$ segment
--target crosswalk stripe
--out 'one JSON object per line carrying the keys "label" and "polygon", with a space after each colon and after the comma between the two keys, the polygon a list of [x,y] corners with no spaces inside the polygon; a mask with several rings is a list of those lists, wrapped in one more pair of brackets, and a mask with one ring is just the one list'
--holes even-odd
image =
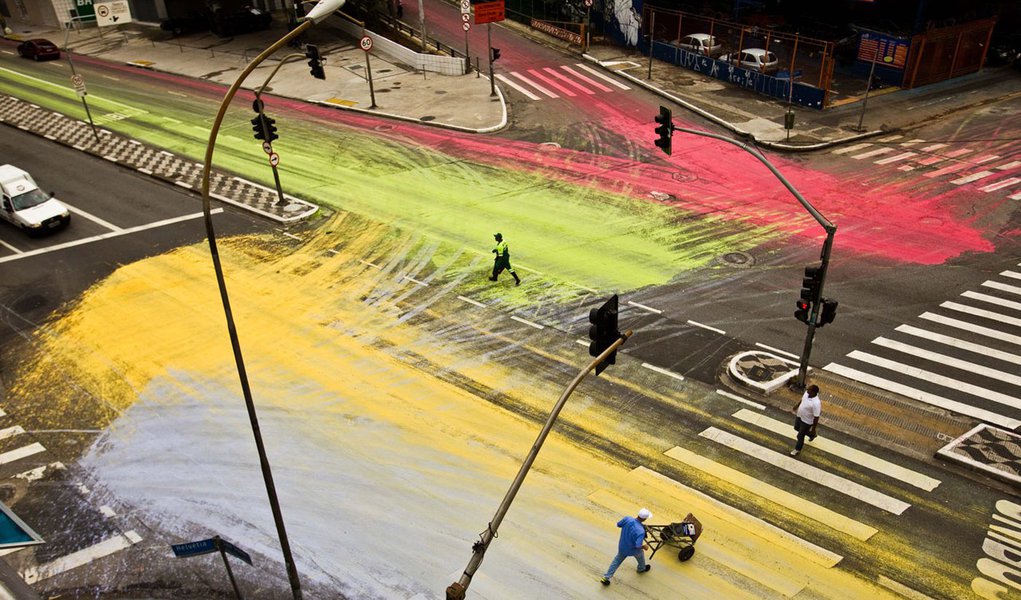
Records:
{"label": "crosswalk stripe", "polygon": [[[818,438],[811,442],[812,448],[837,456],[855,464],[927,491],[931,491],[939,485],[941,481],[851,447],[823,438]],[[741,409],[732,416],[741,420],[778,434],[791,437],[793,429],[790,423],[785,423],[756,412],[746,409]]]}
{"label": "crosswalk stripe", "polygon": [[925,139],[916,138],[911,140],[903,142],[902,141],[900,145],[905,147],[909,147],[925,142]]}
{"label": "crosswalk stripe", "polygon": [[990,303],[999,306],[1016,310],[1021,310],[1021,303],[1012,301],[989,295],[971,291],[967,291],[961,294],[961,295],[965,297]]}
{"label": "crosswalk stripe", "polygon": [[594,95],[595,92],[566,77],[552,68],[546,67],[542,69],[552,76],[577,89],[585,94]]}
{"label": "crosswalk stripe", "polygon": [[913,157],[918,154],[914,152],[905,152],[900,154],[875,161],[874,164],[880,165],[884,165],[889,164],[903,160]]}
{"label": "crosswalk stripe", "polygon": [[535,69],[528,69],[527,72],[534,77],[563,94],[569,97],[575,97],[578,95],[569,89],[559,84]]}
{"label": "crosswalk stripe", "polygon": [[877,140],[878,142],[887,143],[900,139],[904,136],[899,134],[896,134],[884,137]]}
{"label": "crosswalk stripe", "polygon": [[1014,385],[1021,385],[1021,376],[1015,375],[989,367],[929,350],[917,347],[884,337],[879,337],[872,341],[877,345],[927,360],[947,365],[954,368],[967,371]]}
{"label": "crosswalk stripe", "polygon": [[867,158],[893,152],[895,148],[885,147],[852,156],[853,159],[861,160]]}
{"label": "crosswalk stripe", "polygon": [[569,66],[563,65],[561,68],[575,77],[604,92],[612,92],[613,90],[590,78],[576,71]]}
{"label": "crosswalk stripe", "polygon": [[866,541],[876,533],[877,529],[857,521],[741,472],[680,447],[676,446],[665,452],[665,455],[743,489],[748,492],[777,504],[861,541]]}
{"label": "crosswalk stripe", "polygon": [[984,192],[991,192],[1012,186],[1017,183],[1021,182],[1021,178],[1012,177],[981,187],[980,190]]}
{"label": "crosswalk stripe", "polygon": [[1021,161],[1013,161],[993,167],[998,170],[1007,170],[1021,166]]}
{"label": "crosswalk stripe", "polygon": [[968,394],[1017,409],[1021,409],[1021,399],[965,382],[930,371],[888,359],[855,349],[846,356],[849,358],[890,370],[908,376],[923,380],[937,385]]}
{"label": "crosswalk stripe", "polygon": [[45,447],[36,441],[31,444],[12,450],[0,454],[0,465],[9,463],[45,451]]}
{"label": "crosswalk stripe", "polygon": [[559,96],[553,92],[543,87],[519,73],[517,72],[513,72],[510,74],[517,78],[551,98],[559,98]]}
{"label": "crosswalk stripe", "polygon": [[630,87],[617,81],[617,80],[599,72],[584,64],[576,64],[577,67],[607,82],[623,90],[630,90]]}
{"label": "crosswalk stripe", "polygon": [[919,165],[927,166],[947,160],[946,156],[940,155],[934,156],[917,161]]}
{"label": "crosswalk stripe", "polygon": [[984,155],[974,159],[974,164],[981,164],[995,160],[1001,157],[997,155]]}
{"label": "crosswalk stripe", "polygon": [[973,166],[967,163],[962,162],[958,163],[955,163],[941,169],[930,172],[924,174],[925,177],[929,178],[933,178],[952,173],[966,168],[971,166]]}
{"label": "crosswalk stripe", "polygon": [[920,318],[946,325],[1010,343],[1021,345],[1021,336],[1007,334],[1001,331],[980,326],[971,323],[932,313],[927,312],[920,315]]}
{"label": "crosswalk stripe", "polygon": [[993,281],[986,281],[981,285],[1009,293],[1021,295],[1021,287],[1018,287]]}
{"label": "crosswalk stripe", "polygon": [[1021,200],[1021,192],[1018,192],[1018,193],[1008,196],[1008,199],[1013,200]]}
{"label": "crosswalk stripe", "polygon": [[121,535],[116,535],[94,545],[55,559],[50,562],[26,569],[22,576],[26,583],[33,584],[41,580],[46,579],[87,564],[94,560],[111,555],[142,540],[134,531],[129,531]]}
{"label": "crosswalk stripe", "polygon": [[501,74],[496,74],[495,77],[502,82],[526,96],[532,100],[540,100],[541,98],[528,90],[522,87],[508,78]]}
{"label": "crosswalk stripe", "polygon": [[931,152],[945,147],[949,144],[943,143],[937,143],[925,147],[920,150],[920,152]]}
{"label": "crosswalk stripe", "polygon": [[990,311],[948,301],[940,304],[941,307],[981,317],[1011,325],[1021,327],[1021,318],[1016,318],[1003,315]]}
{"label": "crosswalk stripe", "polygon": [[951,183],[957,185],[961,185],[969,183],[985,178],[994,174],[992,171],[987,171],[987,170],[971,174],[951,181]]}
{"label": "crosswalk stripe", "polygon": [[956,338],[907,325],[901,325],[894,329],[899,332],[947,345],[1006,362],[1021,365],[1021,355],[1014,354]]}
{"label": "crosswalk stripe", "polygon": [[837,149],[832,152],[834,154],[843,154],[852,152],[872,146],[872,142],[868,142],[864,143],[861,143],[842,148]]}
{"label": "crosswalk stripe", "polygon": [[1010,271],[1001,271],[1000,275],[1005,277],[1017,279],[1021,279],[1021,273]]}
{"label": "crosswalk stripe", "polygon": [[836,363],[831,363],[822,368],[828,371],[859,382],[907,397],[963,415],[972,417],[984,422],[994,424],[1011,430],[1021,426],[1021,420],[1014,419],[997,413],[952,400],[933,394],[868,373]]}
{"label": "crosswalk stripe", "polygon": [[5,439],[19,435],[25,433],[25,430],[20,426],[13,426],[0,430],[0,440]]}
{"label": "crosswalk stripe", "polygon": [[772,465],[812,482],[896,515],[900,515],[909,508],[910,504],[789,456],[785,453],[780,453],[715,427],[708,427],[699,434],[703,437],[715,441],[744,454]]}

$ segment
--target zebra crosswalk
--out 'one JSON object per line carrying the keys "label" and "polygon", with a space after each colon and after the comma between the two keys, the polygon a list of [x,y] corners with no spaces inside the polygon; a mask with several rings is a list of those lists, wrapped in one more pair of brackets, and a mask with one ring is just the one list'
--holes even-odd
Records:
{"label": "zebra crosswalk", "polygon": [[506,75],[499,73],[495,75],[496,79],[532,101],[551,99],[594,96],[595,95],[629,90],[630,87],[605,74],[598,71],[584,64],[562,65],[556,67],[531,68],[521,71],[514,71]]}
{"label": "zebra crosswalk", "polygon": [[[929,143],[920,139],[906,139],[901,135],[890,135],[871,142],[863,142],[834,149],[831,154],[844,155],[854,160],[867,161],[878,166],[892,168],[902,171],[922,171],[921,176],[933,180],[945,179],[951,184],[957,186],[973,185],[982,193],[1005,192],[1010,200],[1021,200],[1021,160],[1017,159],[1016,150],[1007,147],[995,149],[997,153],[981,153],[978,149],[970,147],[947,150],[948,143]],[[1013,158],[1002,154],[1014,154]]]}
{"label": "zebra crosswalk", "polygon": [[877,337],[868,348],[853,350],[842,359],[824,366],[825,370],[947,410],[1011,430],[1021,428],[1021,378],[1018,374],[1021,357],[1021,271],[1007,270],[981,284],[981,290],[967,290],[956,299],[943,302],[936,308],[918,315],[917,322],[901,324],[888,336]]}

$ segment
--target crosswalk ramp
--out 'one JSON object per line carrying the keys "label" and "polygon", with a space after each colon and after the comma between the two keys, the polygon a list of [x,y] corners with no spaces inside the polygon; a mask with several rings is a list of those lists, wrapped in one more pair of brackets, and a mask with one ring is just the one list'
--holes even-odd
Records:
{"label": "crosswalk ramp", "polygon": [[961,415],[1011,430],[1021,429],[1021,310],[1021,269],[1008,269],[982,283],[978,289],[965,291],[961,295],[919,315],[915,321],[899,325],[888,335],[876,337],[867,348],[854,350],[841,359],[824,366],[827,371]]}
{"label": "crosswalk ramp", "polygon": [[845,156],[856,161],[870,162],[878,166],[903,171],[917,171],[926,179],[943,180],[955,186],[971,186],[983,193],[1003,193],[1011,200],[1021,200],[1021,153],[1011,145],[982,150],[979,146],[952,149],[947,143],[930,143],[920,139],[910,139],[895,134],[867,142],[863,142],[837,148],[831,153]]}
{"label": "crosswalk ramp", "polygon": [[506,75],[499,73],[495,75],[496,79],[526,98],[533,101],[564,98],[592,97],[597,95],[629,90],[629,86],[587,65],[579,63],[572,65],[561,65],[554,67],[539,67],[510,72]]}
{"label": "crosswalk ramp", "polygon": [[[788,443],[793,437],[793,427],[756,411],[742,408],[732,416],[741,423],[755,426],[743,436],[731,433],[726,425],[705,428],[701,436],[720,445],[722,452],[712,457],[678,445],[664,452],[700,489],[665,474],[667,470],[640,466],[632,470],[621,486],[627,493],[602,488],[590,494],[589,500],[617,514],[633,513],[636,497],[653,512],[656,524],[678,521],[688,512],[695,514],[705,527],[690,562],[680,563],[665,549],[656,554],[658,585],[683,585],[686,597],[824,597],[828,598],[901,597],[906,592],[918,598],[927,598],[908,586],[885,577],[869,582],[836,567],[843,561],[841,538],[853,547],[859,543],[867,544],[880,530],[865,520],[883,521],[879,514],[901,515],[912,506],[904,499],[936,489],[940,480],[832,440],[818,438],[811,445],[812,453],[845,461],[855,469],[856,482],[772,450],[750,438],[772,440],[782,436]],[[771,470],[805,478],[803,485],[777,485],[768,481]],[[877,476],[900,484],[900,493],[871,489],[870,484]],[[742,508],[726,498],[742,498]],[[760,462],[747,463],[742,457],[754,457]],[[725,494],[704,490],[730,490]],[[651,580],[642,580],[643,590]]]}

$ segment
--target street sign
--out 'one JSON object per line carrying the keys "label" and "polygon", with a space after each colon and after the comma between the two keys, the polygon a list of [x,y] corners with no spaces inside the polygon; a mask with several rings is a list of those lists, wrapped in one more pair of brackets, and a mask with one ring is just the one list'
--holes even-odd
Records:
{"label": "street sign", "polygon": [[460,2],[461,14],[470,14],[471,9],[471,5],[470,0],[461,0]]}
{"label": "street sign", "polygon": [[362,50],[368,52],[372,49],[373,45],[373,41],[371,37],[367,36],[363,36],[360,40],[359,44]]}
{"label": "street sign", "polygon": [[250,555],[229,542],[221,539],[220,541],[223,551],[234,556],[252,566],[252,560]]}
{"label": "street sign", "polygon": [[270,153],[269,154],[269,161],[271,165],[271,166],[276,167],[279,163],[279,156],[276,152],[272,152]]}
{"label": "street sign", "polygon": [[172,549],[176,557],[180,558],[200,555],[211,553],[217,551],[214,538],[199,541],[172,545]]}
{"label": "street sign", "polygon": [[262,145],[264,152],[268,155],[272,154],[273,152],[272,146],[270,142],[266,141],[264,141]]}
{"label": "street sign", "polygon": [[481,24],[502,21],[505,19],[505,6],[503,0],[493,2],[481,3],[475,5],[475,24]]}
{"label": "street sign", "polygon": [[584,5],[585,7],[590,8],[593,4],[593,0],[584,0]]}
{"label": "street sign", "polygon": [[466,32],[470,30],[471,26],[472,25],[468,22],[464,22],[462,25],[463,30]]}
{"label": "street sign", "polygon": [[96,19],[95,8],[93,4],[93,0],[73,0],[75,15],[82,21],[90,22]]}
{"label": "street sign", "polygon": [[71,81],[76,93],[79,97],[83,97],[87,94],[85,82],[84,77],[80,74],[75,74],[71,76]]}
{"label": "street sign", "polygon": [[462,20],[463,22],[468,23],[471,19],[471,15],[466,13],[462,13]]}
{"label": "street sign", "polygon": [[113,1],[98,3],[95,4],[95,12],[97,24],[99,27],[128,23],[132,21],[130,10],[127,0],[111,0]]}

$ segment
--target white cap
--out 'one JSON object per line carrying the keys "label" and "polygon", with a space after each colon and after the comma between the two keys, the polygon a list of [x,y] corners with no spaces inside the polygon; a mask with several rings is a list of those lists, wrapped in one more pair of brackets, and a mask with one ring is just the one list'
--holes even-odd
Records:
{"label": "white cap", "polygon": [[643,520],[647,520],[652,517],[652,513],[646,508],[641,508],[638,513],[638,518]]}

